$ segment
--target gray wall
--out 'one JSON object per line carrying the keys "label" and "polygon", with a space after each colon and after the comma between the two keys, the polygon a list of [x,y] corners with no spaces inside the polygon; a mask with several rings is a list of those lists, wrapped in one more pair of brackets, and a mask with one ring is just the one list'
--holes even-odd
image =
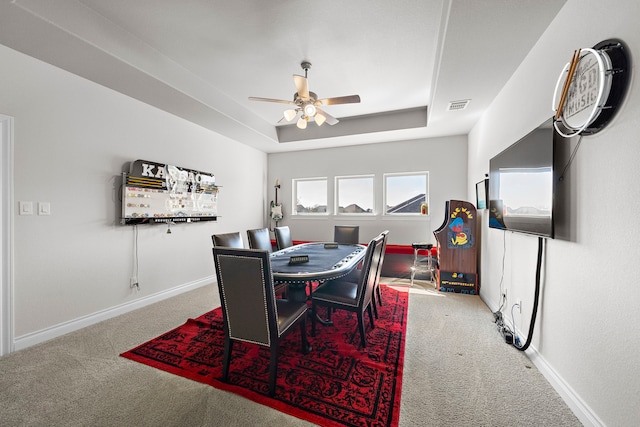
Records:
{"label": "gray wall", "polygon": [[[451,199],[466,200],[467,167],[467,136],[458,136],[423,140],[401,141],[339,148],[270,154],[268,160],[270,191],[269,200],[274,198],[273,185],[278,178],[281,184],[278,200],[284,203],[285,215],[281,224],[290,226],[294,239],[305,240],[333,240],[333,227],[337,224],[358,224],[360,228],[360,241],[366,242],[385,229],[390,230],[388,243],[408,245],[417,241],[435,242],[432,231],[444,222],[444,201]],[[343,216],[331,214],[321,217],[292,216],[292,178],[328,177],[328,202],[332,207],[334,198],[334,177],[338,176],[374,174],[376,216]],[[414,218],[400,217],[383,217],[383,173],[429,171],[429,215]],[[472,200],[475,204],[475,192]]]}
{"label": "gray wall", "polygon": [[[635,164],[640,157],[640,90],[637,83],[637,62],[640,57],[640,34],[637,21],[640,16],[640,3],[634,0],[569,0],[545,33],[469,136],[469,171],[468,194],[472,194],[472,185],[488,171],[489,159],[551,116],[552,97],[558,76],[575,49],[592,46],[611,37],[621,38],[628,45],[632,62],[630,89],[624,104],[610,125],[598,134],[584,137],[564,182],[566,199],[558,201],[572,210],[572,238],[547,240],[542,279],[542,293],[533,342],[528,354],[580,417],[585,425],[636,426],[640,415],[637,399],[640,394],[640,337],[637,326],[640,322],[640,287],[637,282],[640,272],[638,244],[640,232],[635,213],[640,210],[640,191]],[[521,337],[526,338],[533,304],[537,238],[490,229],[484,214],[481,255],[482,283],[481,296],[492,310],[497,309],[500,297],[500,282],[508,295],[507,314],[517,298],[522,299],[522,314],[515,312],[515,322]],[[576,146],[576,140],[564,142],[570,150]]]}
{"label": "gray wall", "polygon": [[[210,283],[214,276],[210,234],[257,227],[263,222],[266,169],[266,154],[253,149],[142,103],[0,45],[0,113],[14,117],[14,213],[14,313],[15,345],[18,349],[205,283]],[[118,225],[120,172],[125,164],[138,158],[215,173],[218,184],[222,186],[219,198],[220,222],[176,225],[168,235],[165,226],[138,226],[139,291],[130,290],[133,261],[134,227]],[[18,201],[51,202],[51,216],[17,216]]]}

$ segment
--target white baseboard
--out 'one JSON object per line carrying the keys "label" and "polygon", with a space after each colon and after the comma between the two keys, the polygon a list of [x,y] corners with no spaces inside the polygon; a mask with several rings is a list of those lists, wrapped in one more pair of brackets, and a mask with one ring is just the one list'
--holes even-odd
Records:
{"label": "white baseboard", "polygon": [[532,362],[549,382],[585,427],[591,426],[596,427],[605,427],[604,423],[591,409],[574,390],[547,362],[536,349],[530,346],[525,352]]}
{"label": "white baseboard", "polygon": [[15,338],[13,344],[14,352],[49,340],[103,321],[129,312],[201,287],[215,282],[215,276],[210,276],[192,282],[183,284],[167,290],[133,301],[129,302],[103,310],[31,333]]}
{"label": "white baseboard", "polygon": [[[527,356],[555,390],[584,426],[589,427],[602,427],[606,426],[584,401],[575,391],[542,356],[535,347],[530,346],[525,352]],[[480,295],[481,299],[489,308],[493,313],[499,308],[492,304]],[[507,315],[504,319],[508,326],[513,327]],[[523,336],[519,331],[515,331],[519,337]],[[497,342],[503,342],[500,336]]]}

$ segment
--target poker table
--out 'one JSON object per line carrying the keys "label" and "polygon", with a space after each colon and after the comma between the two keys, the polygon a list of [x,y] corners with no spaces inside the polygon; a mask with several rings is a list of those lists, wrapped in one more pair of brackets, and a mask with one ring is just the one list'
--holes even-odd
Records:
{"label": "poker table", "polygon": [[333,242],[316,242],[296,245],[272,253],[270,260],[274,283],[289,283],[289,298],[301,301],[306,300],[305,286],[310,286],[310,282],[322,282],[339,278],[347,275],[355,269],[366,254],[366,246],[355,244],[337,244]]}

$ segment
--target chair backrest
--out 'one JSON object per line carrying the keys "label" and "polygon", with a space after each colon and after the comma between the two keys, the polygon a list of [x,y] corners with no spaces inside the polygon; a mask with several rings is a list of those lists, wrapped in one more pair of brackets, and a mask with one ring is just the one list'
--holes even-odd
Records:
{"label": "chair backrest", "polygon": [[245,248],[243,243],[242,238],[239,232],[232,232],[230,233],[220,234],[216,234],[212,235],[213,246],[215,247],[219,246],[237,248]]}
{"label": "chair backrest", "polygon": [[273,343],[277,342],[278,336],[277,313],[270,260],[270,256],[267,251],[255,249],[241,249],[225,247],[213,247],[213,254],[219,292],[222,306],[225,331],[231,339],[250,342],[265,346],[269,346]]}
{"label": "chair backrest", "polygon": [[346,244],[359,244],[359,226],[351,225],[335,225],[334,228],[334,242]]}
{"label": "chair backrest", "polygon": [[383,244],[384,236],[380,234],[370,241],[364,258],[362,270],[359,279],[356,299],[359,307],[362,309],[366,308],[372,299],[372,294],[375,284],[378,265],[380,259],[380,255]]}
{"label": "chair backrest", "polygon": [[383,238],[379,254],[379,258],[377,261],[378,264],[376,269],[375,286],[378,286],[379,284],[385,253],[385,252],[389,230],[386,230],[381,233],[381,235]]}
{"label": "chair backrest", "polygon": [[280,227],[275,227],[274,230],[278,250],[280,250],[288,247],[293,246],[290,230],[288,226],[282,226]]}
{"label": "chair backrest", "polygon": [[250,248],[255,249],[261,249],[266,250],[269,252],[273,252],[269,230],[268,228],[264,228],[258,229],[247,230],[248,243]]}

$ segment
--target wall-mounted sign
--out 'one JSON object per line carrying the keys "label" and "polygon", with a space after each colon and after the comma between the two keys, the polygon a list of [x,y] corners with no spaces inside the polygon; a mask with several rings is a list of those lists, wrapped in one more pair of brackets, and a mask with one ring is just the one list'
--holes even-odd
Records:
{"label": "wall-mounted sign", "polygon": [[218,188],[215,183],[215,176],[209,173],[168,165],[141,160],[137,160],[131,163],[129,175],[125,173],[122,200],[122,224],[129,225],[147,223],[167,223],[209,221],[217,221],[217,204]]}
{"label": "wall-mounted sign", "polygon": [[554,93],[553,106],[555,113],[554,127],[559,134],[565,137],[571,137],[579,134],[584,135],[590,135],[599,132],[610,122],[625,96],[629,83],[629,75],[630,65],[626,47],[620,40],[610,39],[599,43],[592,48],[585,48],[575,51],[571,61],[565,65],[558,79]]}

